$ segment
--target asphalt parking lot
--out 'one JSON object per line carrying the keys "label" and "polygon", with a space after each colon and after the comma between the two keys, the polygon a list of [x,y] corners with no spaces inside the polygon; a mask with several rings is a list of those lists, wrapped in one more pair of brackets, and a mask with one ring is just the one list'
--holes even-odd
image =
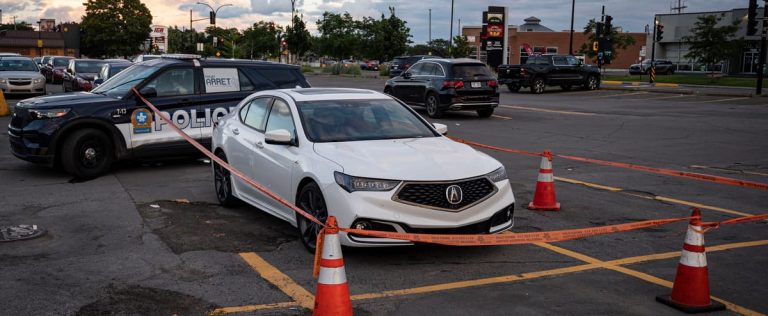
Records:
{"label": "asphalt parking lot", "polygon": [[[1,226],[13,224],[37,224],[49,229],[45,237],[0,244],[0,310],[9,315],[50,314],[100,314],[198,315],[216,312],[261,315],[307,314],[313,305],[316,281],[312,276],[313,257],[306,252],[292,226],[251,207],[223,208],[216,204],[210,165],[205,160],[141,161],[120,164],[108,175],[89,181],[77,181],[64,173],[17,160],[6,145],[0,146]],[[669,293],[685,234],[685,222],[664,226],[557,243],[465,248],[426,245],[380,249],[344,249],[345,265],[356,315],[579,314],[673,315],[681,313],[654,301],[656,295]],[[549,149],[555,153],[721,176],[763,183],[768,182],[768,98],[695,96],[664,93],[607,90],[562,92],[554,89],[542,95],[502,92],[501,105],[490,119],[480,119],[473,113],[451,113],[436,121],[448,125],[450,136],[506,148],[537,152]],[[553,160],[558,202],[564,206],[560,212],[536,212],[523,208],[532,198],[539,166],[539,158],[485,150],[505,165],[517,198],[514,233],[601,226],[641,220],[689,216],[692,206],[700,207],[705,221],[720,221],[748,214],[766,214],[767,191],[558,159]],[[719,314],[767,314],[768,221],[723,226],[706,234],[711,295],[727,304],[728,310]],[[313,86],[355,87],[382,91],[384,79],[309,76]],[[0,130],[0,143],[7,142],[7,130]],[[10,119],[2,117],[0,123],[5,127]]]}

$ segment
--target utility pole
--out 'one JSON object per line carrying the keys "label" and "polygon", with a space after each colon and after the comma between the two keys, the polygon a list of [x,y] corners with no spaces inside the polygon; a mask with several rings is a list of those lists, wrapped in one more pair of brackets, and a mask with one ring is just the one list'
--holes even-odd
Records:
{"label": "utility pole", "polygon": [[677,13],[678,15],[682,13],[682,9],[688,8],[685,6],[683,0],[678,0],[678,4],[677,7],[673,7],[670,9],[679,11]]}
{"label": "utility pole", "polygon": [[452,57],[452,50],[453,30],[454,10],[454,0],[451,0],[451,14],[450,19],[451,19],[450,23],[449,48],[448,46],[449,52],[450,57]]}
{"label": "utility pole", "polygon": [[[653,73],[655,70],[655,57],[656,35],[656,30],[657,32],[659,22],[657,17],[655,15],[654,18],[654,23],[652,39],[651,63],[651,71],[649,74],[649,83],[654,83],[654,79],[655,74]],[[641,70],[642,72],[642,68],[641,66]]]}
{"label": "utility pole", "polygon": [[571,16],[570,31],[569,46],[568,55],[573,54],[573,44],[574,24],[575,4],[575,0],[572,0],[572,7]]}
{"label": "utility pole", "polygon": [[14,15],[13,17],[12,15],[14,27],[14,30],[17,30],[16,19],[17,16]]}
{"label": "utility pole", "polygon": [[429,9],[429,34],[428,38],[430,43],[432,40],[432,17],[431,12],[432,14],[432,9]]}
{"label": "utility pole", "polygon": [[768,34],[766,34],[766,28],[768,28],[768,22],[765,17],[768,17],[768,1],[764,1],[764,12],[762,22],[760,47],[759,62],[758,61],[756,94],[758,95],[762,94],[763,82],[764,77],[763,68],[765,67],[766,51],[766,37]]}

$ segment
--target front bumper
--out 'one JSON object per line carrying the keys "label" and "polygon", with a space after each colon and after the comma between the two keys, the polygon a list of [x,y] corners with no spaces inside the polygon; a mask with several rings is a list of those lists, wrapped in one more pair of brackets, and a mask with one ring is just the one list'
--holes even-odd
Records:
{"label": "front bumper", "polygon": [[[340,227],[351,227],[357,220],[364,220],[377,223],[378,227],[388,227],[390,231],[409,233],[475,234],[484,234],[497,233],[508,229],[513,226],[514,195],[508,179],[495,183],[498,191],[478,204],[458,212],[452,212],[432,209],[421,206],[416,206],[394,201],[393,196],[397,189],[386,192],[357,192],[349,193],[334,183],[326,185],[323,189],[330,215],[336,216],[338,223]],[[358,236],[349,236],[345,233],[340,233],[342,244],[349,246],[366,247],[375,247],[413,244],[408,241]]]}
{"label": "front bumper", "polygon": [[8,131],[11,153],[18,158],[27,161],[47,165],[53,165],[54,156],[49,151],[47,146],[41,146],[40,142],[41,138],[37,133],[24,133],[22,130],[9,127]]}
{"label": "front bumper", "polygon": [[17,94],[45,94],[46,90],[45,80],[44,79],[40,82],[35,84],[33,80],[10,80],[4,83],[0,83],[0,89],[3,93],[8,95]]}

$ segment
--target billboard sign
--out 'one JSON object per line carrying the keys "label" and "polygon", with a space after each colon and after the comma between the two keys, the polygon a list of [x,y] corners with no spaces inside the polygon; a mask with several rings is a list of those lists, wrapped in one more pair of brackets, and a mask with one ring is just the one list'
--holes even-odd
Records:
{"label": "billboard sign", "polygon": [[55,30],[55,19],[40,19],[40,31],[45,32],[54,32]]}
{"label": "billboard sign", "polygon": [[161,25],[151,25],[150,27],[151,31],[149,35],[151,42],[152,46],[158,48],[156,49],[162,53],[167,52],[168,44],[166,40],[168,36],[168,27]]}
{"label": "billboard sign", "polygon": [[505,62],[507,54],[507,22],[506,24],[507,11],[506,7],[501,7],[489,6],[487,11],[483,12],[483,24],[482,43],[481,47],[486,51],[487,61],[488,65],[494,69],[499,65]]}

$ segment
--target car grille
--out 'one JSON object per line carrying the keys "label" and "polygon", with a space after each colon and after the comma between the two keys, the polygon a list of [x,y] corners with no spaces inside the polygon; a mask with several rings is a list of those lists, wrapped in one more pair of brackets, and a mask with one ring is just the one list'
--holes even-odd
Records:
{"label": "car grille", "polygon": [[31,80],[10,80],[8,81],[10,85],[21,86],[31,85]]}
{"label": "car grille", "polygon": [[[463,210],[483,201],[495,193],[497,190],[496,186],[486,177],[480,177],[471,179],[449,182],[407,182],[398,190],[393,199],[394,200],[402,203],[442,210],[455,212]],[[460,187],[462,192],[462,198],[459,203],[453,204],[448,201],[446,190],[452,185],[456,185]]]}

